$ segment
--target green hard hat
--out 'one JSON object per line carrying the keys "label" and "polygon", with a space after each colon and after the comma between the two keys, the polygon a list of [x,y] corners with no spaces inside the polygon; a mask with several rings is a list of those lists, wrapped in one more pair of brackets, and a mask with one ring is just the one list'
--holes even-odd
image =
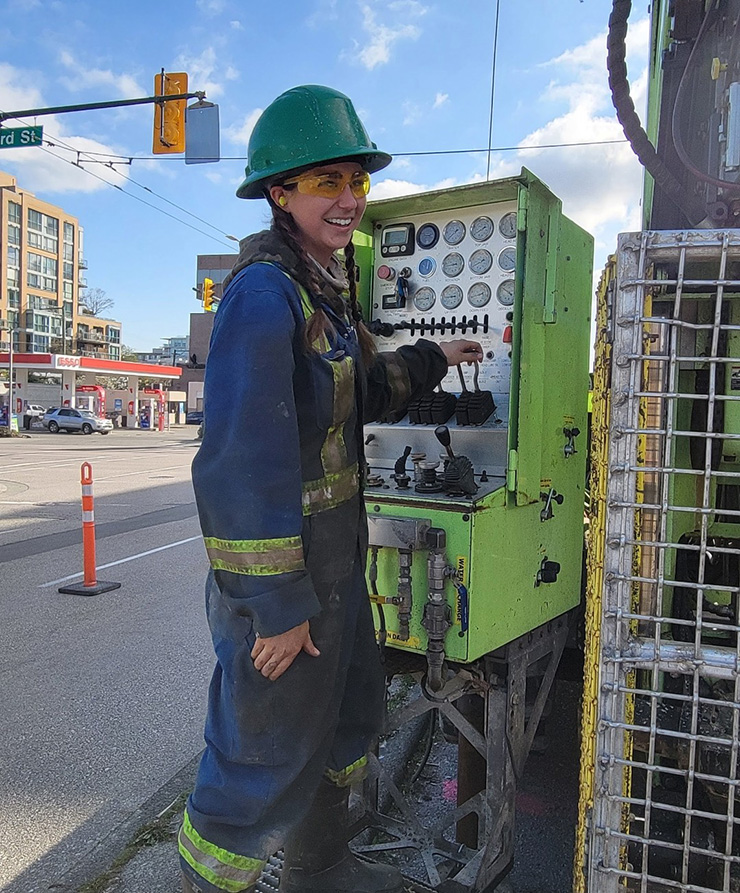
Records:
{"label": "green hard hat", "polygon": [[262,198],[266,187],[280,175],[339,159],[358,161],[366,171],[372,173],[386,167],[392,160],[391,156],[377,149],[376,144],[371,141],[349,98],[336,90],[323,86],[307,85],[293,88],[278,96],[264,111],[256,123],[248,144],[248,161],[243,182],[236,193],[239,198]]}

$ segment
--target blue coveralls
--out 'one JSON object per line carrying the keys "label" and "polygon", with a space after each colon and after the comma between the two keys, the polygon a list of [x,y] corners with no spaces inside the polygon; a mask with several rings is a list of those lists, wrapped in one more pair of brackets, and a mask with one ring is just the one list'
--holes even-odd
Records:
{"label": "blue coveralls", "polygon": [[[238,273],[229,285],[216,315],[205,379],[205,418],[203,442],[193,464],[193,481],[203,534],[212,569],[206,585],[207,613],[217,660],[210,688],[205,737],[207,745],[178,840],[183,867],[206,889],[242,891],[255,882],[267,858],[281,847],[288,832],[306,814],[322,776],[344,785],[365,765],[368,745],[379,730],[385,689],[365,583],[366,525],[360,483],[363,462],[361,420],[381,419],[437,384],[447,371],[445,356],[436,345],[424,341],[378,357],[370,369],[364,370],[355,331],[326,306],[337,336],[321,339],[314,351],[306,350],[303,325],[313,310],[308,297],[279,265],[256,261]],[[274,636],[307,621],[320,658],[300,653],[279,680],[269,681],[254,668],[250,653],[257,636]]]}

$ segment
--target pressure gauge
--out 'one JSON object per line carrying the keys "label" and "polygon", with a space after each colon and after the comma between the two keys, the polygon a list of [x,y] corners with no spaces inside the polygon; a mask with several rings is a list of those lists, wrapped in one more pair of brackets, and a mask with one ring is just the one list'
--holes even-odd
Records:
{"label": "pressure gauge", "polygon": [[464,239],[466,232],[465,226],[460,220],[451,220],[445,226],[443,232],[443,239],[450,245],[458,245]]}
{"label": "pressure gauge", "polygon": [[461,273],[464,267],[465,263],[463,256],[455,251],[445,256],[445,257],[442,261],[442,270],[444,274],[450,277],[456,277]]}
{"label": "pressure gauge", "polygon": [[515,287],[515,283],[513,279],[509,279],[501,282],[498,287],[496,293],[497,299],[502,305],[509,306],[514,303]]}
{"label": "pressure gauge", "polygon": [[431,276],[435,272],[437,265],[435,260],[430,257],[425,257],[420,262],[418,266],[418,272],[422,277],[427,278]]}
{"label": "pressure gauge", "polygon": [[516,267],[516,249],[510,246],[503,249],[498,256],[498,264],[501,269],[506,272],[513,272]]}
{"label": "pressure gauge", "polygon": [[439,238],[439,229],[434,223],[426,223],[419,227],[416,237],[417,245],[421,248],[426,249],[430,249],[435,246]]}
{"label": "pressure gauge", "polygon": [[489,301],[491,297],[491,290],[488,284],[483,282],[477,282],[472,285],[468,292],[468,302],[473,307],[479,308],[485,306]]}
{"label": "pressure gauge", "polygon": [[499,231],[502,236],[507,239],[513,238],[516,236],[517,226],[517,212],[509,212],[503,216],[499,222]]}
{"label": "pressure gauge", "polygon": [[469,266],[472,272],[478,275],[482,275],[486,273],[491,269],[493,262],[493,258],[490,252],[485,249],[478,249],[469,257]]}
{"label": "pressure gauge", "polygon": [[463,299],[463,292],[461,288],[454,284],[452,284],[445,287],[441,294],[441,302],[444,307],[449,310],[457,308],[461,303]]}
{"label": "pressure gauge", "polygon": [[470,232],[473,239],[479,242],[483,242],[490,238],[494,230],[494,225],[492,220],[486,216],[480,216],[473,221],[470,228]]}
{"label": "pressure gauge", "polygon": [[418,289],[415,294],[413,300],[414,305],[420,312],[428,311],[434,305],[436,298],[436,294],[432,288],[425,286]]}

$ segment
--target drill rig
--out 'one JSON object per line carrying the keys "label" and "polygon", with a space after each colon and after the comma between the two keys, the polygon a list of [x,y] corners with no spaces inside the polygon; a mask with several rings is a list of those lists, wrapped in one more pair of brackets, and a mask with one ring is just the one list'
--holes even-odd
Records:
{"label": "drill rig", "polygon": [[732,0],[658,0],[652,6],[649,98],[645,130],[629,97],[624,44],[631,3],[615,0],[609,27],[608,66],[614,104],[628,140],[646,168],[643,231],[623,234],[599,287],[594,390],[586,666],[580,816],[574,889],[593,892],[740,891],[740,832],[735,815],[740,737],[740,676],[738,598],[740,583],[740,67],[739,2]]}

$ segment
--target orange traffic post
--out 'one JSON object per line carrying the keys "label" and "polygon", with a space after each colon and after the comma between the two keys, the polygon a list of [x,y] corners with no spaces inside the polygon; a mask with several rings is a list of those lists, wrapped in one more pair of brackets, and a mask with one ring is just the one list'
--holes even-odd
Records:
{"label": "orange traffic post", "polygon": [[95,535],[93,480],[92,467],[90,463],[84,462],[81,467],[82,507],[83,578],[83,582],[58,588],[59,593],[85,595],[94,595],[120,588],[121,583],[97,581]]}

